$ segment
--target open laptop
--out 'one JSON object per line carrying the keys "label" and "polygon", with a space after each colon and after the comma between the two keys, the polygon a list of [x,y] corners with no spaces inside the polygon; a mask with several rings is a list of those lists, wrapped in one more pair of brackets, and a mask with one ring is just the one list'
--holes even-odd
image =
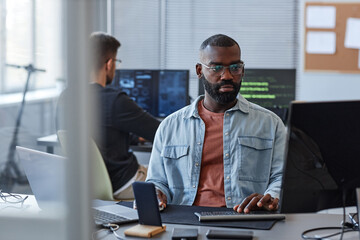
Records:
{"label": "open laptop", "polygon": [[[65,194],[66,189],[65,180],[65,162],[68,160],[64,157],[35,150],[17,146],[16,149],[22,168],[23,167],[32,191],[39,206],[43,211],[65,202]],[[119,205],[115,203],[106,205],[93,207],[93,212],[95,224],[99,225],[109,223],[115,223],[119,224],[124,223],[134,222],[138,221],[138,215],[136,210]]]}

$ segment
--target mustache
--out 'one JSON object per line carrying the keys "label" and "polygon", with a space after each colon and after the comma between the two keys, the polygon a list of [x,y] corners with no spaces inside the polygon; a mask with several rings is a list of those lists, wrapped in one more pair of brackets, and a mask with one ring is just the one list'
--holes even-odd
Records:
{"label": "mustache", "polygon": [[236,84],[231,80],[222,80],[220,83],[216,84],[216,89],[219,90],[222,86],[227,85],[231,85],[235,88],[236,88]]}

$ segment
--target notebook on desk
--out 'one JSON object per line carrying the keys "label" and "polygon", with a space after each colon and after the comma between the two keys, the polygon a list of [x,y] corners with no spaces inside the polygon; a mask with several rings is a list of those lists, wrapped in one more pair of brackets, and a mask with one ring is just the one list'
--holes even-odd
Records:
{"label": "notebook on desk", "polygon": [[[46,210],[54,207],[54,205],[64,203],[65,201],[65,194],[66,189],[65,180],[65,161],[68,160],[64,157],[35,150],[17,146],[16,149],[21,165],[23,168],[34,196],[41,210]],[[93,207],[93,215],[95,224],[99,225],[107,223],[125,223],[138,221],[138,216],[136,210],[119,205],[114,202],[113,204]]]}

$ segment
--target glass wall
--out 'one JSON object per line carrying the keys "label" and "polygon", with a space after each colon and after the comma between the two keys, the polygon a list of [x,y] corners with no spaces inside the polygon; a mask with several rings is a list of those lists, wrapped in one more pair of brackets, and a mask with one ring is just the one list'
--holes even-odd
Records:
{"label": "glass wall", "polygon": [[[87,148],[87,141],[93,117],[90,113],[91,100],[85,90],[89,79],[87,66],[89,57],[86,46],[89,34],[94,30],[95,15],[95,5],[105,1],[41,0],[0,0],[0,18],[1,44],[0,115],[0,187],[3,198],[0,199],[0,215],[1,239],[53,239],[57,240],[72,239],[91,239],[92,228],[90,207],[91,199],[89,183],[91,170],[90,159]],[[68,125],[68,148],[66,156],[59,146],[56,154],[64,157],[56,157],[51,154],[45,155],[45,147],[37,145],[37,137],[43,132],[55,133],[55,129],[44,130],[43,126],[55,121],[56,99],[39,96],[42,92],[33,90],[53,88],[57,82],[66,79],[67,85],[72,88],[72,93],[68,100],[64,117]],[[46,204],[34,198],[35,188],[26,182],[30,179],[29,168],[34,172],[39,171],[48,175],[48,181],[43,181],[41,190],[47,189],[49,200]],[[33,73],[30,78],[26,101],[22,102],[22,94],[28,75],[29,64],[47,71]],[[15,150],[16,146],[24,147],[28,154],[22,155],[19,149]],[[45,156],[48,161],[42,161],[40,156]],[[9,193],[21,194],[16,196],[9,196]],[[47,168],[48,164],[53,169]],[[18,92],[18,94],[7,94]]]}

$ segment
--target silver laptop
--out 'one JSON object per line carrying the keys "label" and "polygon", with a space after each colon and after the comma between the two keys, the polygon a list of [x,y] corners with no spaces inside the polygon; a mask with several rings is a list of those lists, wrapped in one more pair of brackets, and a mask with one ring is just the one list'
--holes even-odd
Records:
{"label": "silver laptop", "polygon": [[[39,206],[43,211],[50,207],[54,207],[55,204],[60,204],[65,202],[65,197],[63,193],[66,191],[65,180],[65,161],[68,160],[64,157],[39,151],[17,146],[16,149],[22,168],[23,167],[32,191]],[[93,207],[94,222],[98,225],[109,223],[125,223],[138,221],[138,215],[136,210],[130,208],[106,201],[106,205]]]}

